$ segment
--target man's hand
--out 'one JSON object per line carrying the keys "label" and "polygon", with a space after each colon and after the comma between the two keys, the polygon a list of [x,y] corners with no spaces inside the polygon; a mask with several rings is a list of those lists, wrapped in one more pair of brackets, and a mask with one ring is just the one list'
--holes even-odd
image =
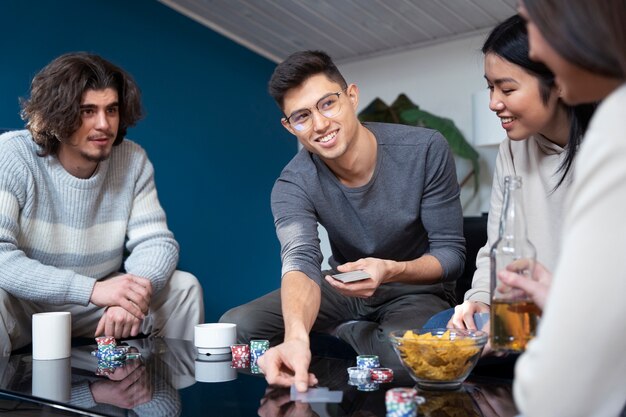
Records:
{"label": "man's hand", "polygon": [[115,337],[117,339],[122,339],[131,336],[137,336],[140,332],[142,321],[124,309],[124,308],[117,306],[106,308],[97,326],[95,333],[95,337],[102,335]]}
{"label": "man's hand", "polygon": [[[489,313],[490,307],[482,302],[467,300],[462,304],[455,307],[454,314],[446,326],[450,328],[463,329],[478,330],[474,321],[474,314],[479,313]],[[488,326],[484,325],[482,330],[489,332]]]}
{"label": "man's hand", "polygon": [[150,280],[129,274],[125,274],[95,282],[90,301],[97,306],[104,307],[119,306],[134,316],[138,319],[143,320],[148,311],[152,293],[152,284]]}
{"label": "man's hand", "polygon": [[372,277],[364,280],[348,283],[344,283],[334,279],[330,276],[325,277],[326,281],[341,294],[351,297],[367,298],[372,296],[380,285],[384,282],[393,261],[384,260],[376,258],[366,258],[340,265],[337,269],[341,272],[347,272],[359,270],[364,270]]}
{"label": "man's hand", "polygon": [[552,273],[545,268],[542,264],[536,261],[532,276],[530,279],[526,276],[513,272],[520,270],[520,266],[516,263],[525,261],[521,260],[512,263],[506,267],[506,271],[502,271],[498,273],[498,278],[507,286],[511,287],[515,290],[520,290],[529,295],[538,307],[543,310],[548,296],[552,279]]}
{"label": "man's hand", "polygon": [[122,381],[99,380],[90,385],[90,388],[95,401],[99,403],[109,404],[126,409],[130,409],[147,402],[152,399],[153,389],[145,367],[139,360],[137,363],[124,365],[127,367],[136,367]]}
{"label": "man's hand", "polygon": [[258,359],[258,364],[265,376],[267,381],[270,385],[276,385],[286,387],[296,384],[296,389],[300,392],[306,392],[309,386],[317,384],[317,378],[312,374],[307,371],[311,360],[311,354],[308,343],[304,340],[292,339],[270,349]]}

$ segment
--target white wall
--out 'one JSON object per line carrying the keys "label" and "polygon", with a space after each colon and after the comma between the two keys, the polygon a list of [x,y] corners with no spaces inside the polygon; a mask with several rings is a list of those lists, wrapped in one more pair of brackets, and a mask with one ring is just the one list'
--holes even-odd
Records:
{"label": "white wall", "polygon": [[[487,87],[483,75],[483,57],[480,50],[487,34],[485,34],[382,57],[378,57],[339,65],[339,69],[349,83],[354,82],[360,87],[360,108],[367,106],[376,96],[389,104],[401,93],[404,93],[423,110],[452,119],[471,144],[472,138],[472,93]],[[480,193],[471,200],[473,192],[471,185],[465,186],[461,197],[466,215],[474,215],[488,211],[491,182],[491,175],[498,147],[475,148],[481,155]],[[459,166],[461,173],[468,168]],[[465,162],[457,160],[460,166]],[[502,139],[505,135],[503,130]]]}

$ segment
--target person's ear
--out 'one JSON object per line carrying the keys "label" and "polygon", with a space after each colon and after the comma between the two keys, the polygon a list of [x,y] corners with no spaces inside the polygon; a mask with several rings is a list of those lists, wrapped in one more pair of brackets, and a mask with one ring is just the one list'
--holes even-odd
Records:
{"label": "person's ear", "polygon": [[353,83],[348,86],[346,90],[346,94],[355,112],[358,106],[359,96],[359,90],[357,85]]}
{"label": "person's ear", "polygon": [[284,128],[293,135],[297,135],[296,134],[293,128],[286,118],[282,117],[284,118],[281,118],[281,123]]}

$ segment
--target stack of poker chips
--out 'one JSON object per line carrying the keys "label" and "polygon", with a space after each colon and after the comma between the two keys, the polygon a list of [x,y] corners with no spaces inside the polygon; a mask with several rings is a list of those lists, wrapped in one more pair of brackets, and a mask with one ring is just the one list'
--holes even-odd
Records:
{"label": "stack of poker chips", "polygon": [[127,351],[127,347],[117,347],[115,337],[103,336],[95,338],[99,348],[91,353],[98,358],[98,367],[96,371],[96,375],[109,375],[114,372],[115,368],[125,365]]}
{"label": "stack of poker chips", "polygon": [[247,344],[236,344],[230,346],[231,350],[232,358],[231,367],[237,369],[241,369],[246,368],[250,366],[250,346]]}
{"label": "stack of poker chips", "polygon": [[269,348],[270,344],[268,340],[250,340],[250,352],[251,358],[250,367],[251,373],[257,374],[262,372],[258,366],[257,363],[258,358],[264,354]]}
{"label": "stack of poker chips", "polygon": [[104,336],[102,337],[97,337],[96,340],[98,347],[97,351],[95,351],[95,355],[99,360],[104,361],[110,362],[123,361],[126,359],[127,347],[117,347],[115,339],[112,337],[108,337]]}
{"label": "stack of poker chips", "polygon": [[417,416],[417,403],[423,403],[424,399],[422,397],[418,397],[415,389],[411,388],[394,388],[387,391],[385,396],[386,410],[387,410],[386,417],[413,417]]}
{"label": "stack of poker chips", "polygon": [[357,386],[357,390],[368,392],[379,390],[379,386],[378,382],[372,381],[371,374],[372,369],[381,367],[378,355],[360,355],[356,357],[357,366],[355,367],[348,368],[349,380],[349,385]]}

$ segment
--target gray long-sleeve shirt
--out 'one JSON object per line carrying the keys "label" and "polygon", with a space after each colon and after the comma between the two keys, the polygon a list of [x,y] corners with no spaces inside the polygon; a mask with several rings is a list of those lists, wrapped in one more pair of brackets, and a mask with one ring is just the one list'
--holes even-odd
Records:
{"label": "gray long-sleeve shirt", "polygon": [[332,255],[329,263],[334,270],[338,265],[365,257],[405,261],[416,259],[427,253],[435,257],[443,268],[443,279],[449,292],[463,269],[465,256],[461,207],[453,157],[443,136],[434,130],[392,124],[368,123],[366,127],[375,135],[378,145],[376,168],[370,181],[365,186],[350,188],[342,184],[319,157],[303,149],[287,165],[274,185],[271,201],[277,234],[281,244],[282,274],[296,270],[302,272],[318,283],[322,281],[321,264],[323,259],[318,238],[317,223],[322,224],[328,232]]}

